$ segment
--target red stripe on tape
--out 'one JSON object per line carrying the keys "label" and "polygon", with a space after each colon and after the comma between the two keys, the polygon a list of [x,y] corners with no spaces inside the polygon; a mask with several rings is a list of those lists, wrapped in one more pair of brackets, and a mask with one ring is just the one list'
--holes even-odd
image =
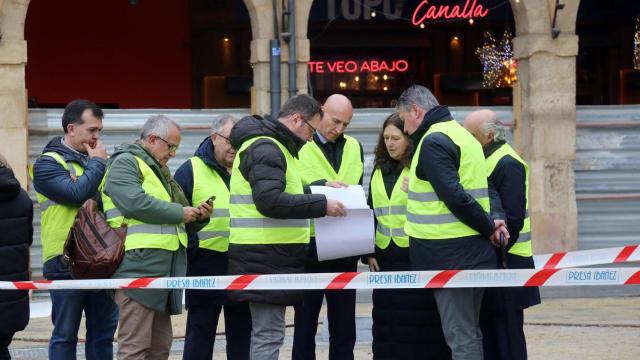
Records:
{"label": "red stripe on tape", "polygon": [[14,281],[13,284],[18,290],[36,290],[37,288],[37,286],[31,282],[20,282]]}
{"label": "red stripe on tape", "polygon": [[618,255],[614,261],[614,263],[623,262],[627,261],[627,260],[636,249],[637,249],[638,245],[633,245],[631,246],[625,246]]}
{"label": "red stripe on tape", "polygon": [[240,290],[244,289],[260,275],[242,275],[237,278],[229,285],[228,285],[226,289],[229,290]]}
{"label": "red stripe on tape", "polygon": [[625,281],[625,285],[640,285],[640,271],[638,271],[635,273]]}
{"label": "red stripe on tape", "polygon": [[534,274],[524,285],[525,286],[541,286],[553,275],[557,272],[561,270],[559,269],[542,269]]}
{"label": "red stripe on tape", "polygon": [[20,290],[34,290],[39,289],[37,285],[38,284],[49,284],[54,280],[36,280],[34,281],[27,281],[23,282],[19,281],[13,283],[16,288]]}
{"label": "red stripe on tape", "polygon": [[551,269],[556,268],[559,262],[563,259],[566,254],[566,252],[562,252],[558,253],[554,253],[543,267],[543,269]]}
{"label": "red stripe on tape", "polygon": [[144,278],[139,278],[133,281],[127,285],[120,288],[143,288],[147,287],[150,283],[157,279],[156,277],[146,277]]}
{"label": "red stripe on tape", "polygon": [[344,289],[351,281],[351,280],[359,274],[358,272],[345,272],[343,273],[338,275],[329,283],[325,289],[330,290],[335,290]]}
{"label": "red stripe on tape", "polygon": [[444,270],[439,273],[433,277],[425,287],[428,288],[441,288],[445,286],[447,282],[457,274],[463,270]]}

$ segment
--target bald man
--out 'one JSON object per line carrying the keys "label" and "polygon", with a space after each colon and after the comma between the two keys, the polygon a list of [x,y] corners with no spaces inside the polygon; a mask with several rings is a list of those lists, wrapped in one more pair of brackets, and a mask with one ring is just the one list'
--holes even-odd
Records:
{"label": "bald man", "polygon": [[[486,160],[488,181],[491,190],[491,214],[505,220],[510,237],[506,247],[506,255],[498,254],[500,261],[499,267],[518,269],[534,268],[532,253],[528,207],[528,166],[506,141],[507,128],[497,119],[495,112],[484,109],[470,113],[464,120],[464,126],[482,144]],[[540,303],[539,289],[534,287],[522,287],[518,288],[486,288],[480,318],[480,326],[482,330],[484,355],[485,359],[515,359],[527,359],[526,341],[523,330],[523,309]]]}
{"label": "bald man", "polygon": [[[306,144],[299,153],[303,182],[312,185],[330,185],[334,186],[362,184],[363,166],[363,153],[361,144],[354,138],[343,133],[351,122],[353,114],[352,104],[348,98],[338,93],[328,97],[322,107],[324,115],[314,134],[313,141]],[[314,290],[305,292],[303,303],[295,307],[295,321],[293,359],[315,359],[315,339],[318,323],[318,317],[325,295],[327,304],[330,339],[329,359],[352,359],[356,336],[355,325],[355,290],[331,291]],[[313,224],[306,271],[310,273],[337,272],[351,272],[357,270],[357,258],[351,257],[318,262]]]}

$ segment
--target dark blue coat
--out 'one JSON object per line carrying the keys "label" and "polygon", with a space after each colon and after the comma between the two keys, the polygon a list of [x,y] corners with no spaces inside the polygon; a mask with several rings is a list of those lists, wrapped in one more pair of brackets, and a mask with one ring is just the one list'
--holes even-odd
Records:
{"label": "dark blue coat", "polygon": [[[62,137],[58,136],[53,138],[43,149],[43,153],[50,152],[55,152],[61,155],[66,162],[79,162],[84,168],[83,174],[74,181],[69,175],[69,171],[64,169],[56,160],[49,156],[42,156],[37,159],[33,167],[34,179],[33,183],[35,190],[50,199],[58,203],[80,205],[95,195],[105,173],[106,161],[97,157],[90,158],[86,155],[73,150],[62,143]],[[44,276],[48,279],[71,279],[67,266],[62,262],[62,257],[58,256],[51,259],[44,264]]]}
{"label": "dark blue coat", "polygon": [[[203,249],[198,247],[198,237],[197,232],[188,231],[189,241],[189,245],[187,251],[188,256],[187,271],[187,276],[200,276],[227,275],[228,259],[227,252],[220,252],[208,249]],[[227,300],[226,291],[208,290],[186,290],[185,295],[185,300],[187,308],[191,306],[197,306],[219,304],[224,304]],[[199,146],[194,155],[203,160],[205,164],[218,173],[229,190],[230,175],[225,168],[216,161],[214,155],[214,146],[210,137],[206,137]],[[190,203],[192,200],[193,188],[194,184],[192,164],[190,160],[182,164],[176,172],[174,178],[181,186]],[[199,204],[190,204],[196,206]]]}
{"label": "dark blue coat", "polygon": [[[33,204],[26,192],[21,188],[11,169],[0,166],[0,260],[0,281],[20,281],[29,280],[29,247],[32,243],[33,229],[32,225],[33,215]],[[0,314],[2,314],[2,324],[0,328],[0,334],[12,334],[25,328],[29,320],[29,300],[27,291],[21,291],[6,290],[0,292]]]}

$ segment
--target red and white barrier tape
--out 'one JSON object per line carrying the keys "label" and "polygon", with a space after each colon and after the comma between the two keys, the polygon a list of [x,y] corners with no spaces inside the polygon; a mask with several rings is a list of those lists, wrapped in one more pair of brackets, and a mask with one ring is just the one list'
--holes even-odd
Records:
{"label": "red and white barrier tape", "polygon": [[618,247],[601,249],[554,253],[534,256],[535,268],[540,269],[568,268],[597,265],[640,261],[640,250],[638,245],[629,245],[631,246]]}
{"label": "red and white barrier tape", "polygon": [[198,289],[221,290],[295,290],[318,289],[362,289],[419,288],[496,287],[603,285],[633,285],[640,284],[640,268],[609,268],[575,269],[582,266],[640,261],[640,251],[637,245],[623,247],[567,252],[534,256],[536,269],[416,271],[371,273],[365,272],[306,274],[254,275],[120,279],[70,280],[43,280],[16,282],[0,282],[0,290],[96,289]]}
{"label": "red and white barrier tape", "polygon": [[79,280],[28,281],[24,282],[0,282],[0,289],[5,290],[91,289],[186,289],[213,290],[263,290],[362,289],[433,288],[503,287],[548,286],[640,285],[640,267],[632,268],[588,268],[548,269],[486,270],[407,271],[403,272],[359,272],[304,274],[258,275],[155,278]]}

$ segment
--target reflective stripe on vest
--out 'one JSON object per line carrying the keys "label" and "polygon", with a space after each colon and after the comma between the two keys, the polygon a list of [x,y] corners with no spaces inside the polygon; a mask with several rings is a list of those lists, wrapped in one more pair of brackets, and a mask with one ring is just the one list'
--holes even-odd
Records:
{"label": "reflective stripe on vest", "polygon": [[230,216],[229,209],[229,189],[217,171],[209,166],[200,157],[192,157],[190,160],[192,165],[193,179],[192,206],[197,206],[205,201],[214,194],[216,198],[213,205],[214,209],[211,215],[209,223],[197,233],[199,241],[198,243],[199,247],[220,252],[224,252],[228,251],[229,239],[229,220]]}
{"label": "reflective stripe on vest", "polygon": [[392,240],[397,246],[405,248],[409,246],[409,239],[404,231],[404,227],[406,220],[406,214],[407,194],[401,189],[403,178],[409,175],[409,168],[404,168],[395,184],[391,194],[391,199],[387,194],[381,170],[376,167],[371,179],[371,193],[372,203],[377,222],[375,238],[377,247],[381,249],[386,249]]}
{"label": "reflective stripe on vest", "polygon": [[[433,124],[422,138],[416,149],[411,165],[407,209],[407,220],[404,231],[411,237],[428,240],[442,240],[467,236],[480,235],[477,231],[463,223],[453,215],[444,202],[440,201],[430,182],[419,179],[416,174],[420,151],[423,144],[428,135],[438,132],[447,136],[460,150],[460,163],[458,171],[461,187],[478,202],[485,212],[489,213],[489,205],[488,190],[484,156],[481,146],[472,135],[454,120]],[[420,164],[425,167],[429,164]]]}
{"label": "reflective stripe on vest", "polygon": [[[347,135],[343,135],[345,139],[345,143],[338,172],[336,172],[331,164],[326,158],[322,150],[315,141],[307,142],[302,148],[299,153],[299,167],[301,170],[303,183],[306,185],[318,180],[324,179],[328,181],[341,181],[350,185],[357,185],[362,177],[364,169],[360,145],[356,139]],[[311,221],[311,236],[315,236],[315,233],[313,221]]]}
{"label": "reflective stripe on vest", "polygon": [[274,143],[280,150],[286,159],[286,181],[285,192],[294,195],[299,195],[304,193],[297,160],[291,155],[285,146],[272,137],[260,136],[245,141],[240,148],[234,161],[231,179],[229,208],[231,217],[229,242],[235,244],[258,244],[262,245],[279,244],[307,244],[309,240],[309,219],[276,219],[263,216],[257,209],[253,201],[250,183],[245,179],[239,169],[240,159],[247,148],[257,140],[266,139]]}
{"label": "reflective stripe on vest", "polygon": [[487,176],[490,177],[501,159],[506,156],[510,156],[523,165],[525,172],[525,195],[526,202],[524,223],[519,235],[517,242],[509,249],[509,253],[520,256],[527,257],[533,256],[530,230],[531,230],[529,213],[528,209],[529,179],[529,169],[526,163],[511,146],[505,143],[490,155],[486,160]]}
{"label": "reflective stripe on vest", "polygon": [[[73,223],[78,210],[80,206],[74,205],[59,204],[40,193],[36,193],[38,202],[40,206],[41,214],[41,235],[43,263],[57,256],[62,255],[64,244],[68,236],[69,231]],[[52,158],[57,162],[72,175],[76,178],[82,176],[84,169],[81,164],[74,161],[66,162],[61,154],[53,152],[46,152],[39,156],[48,156]]]}
{"label": "reflective stripe on vest", "polygon": [[[103,208],[110,226],[114,228],[118,228],[123,224],[127,224],[128,228],[125,240],[125,251],[141,248],[153,248],[174,251],[178,249],[180,245],[187,247],[187,236],[184,224],[148,224],[134,218],[124,217],[121,211],[117,209],[111,198],[104,192],[104,182],[108,180],[108,174],[109,170],[107,170],[107,174],[101,186],[102,192]],[[142,182],[141,187],[146,194],[159,200],[168,202],[172,202],[171,197],[162,182],[151,168],[141,158],[134,156],[136,160]]]}

